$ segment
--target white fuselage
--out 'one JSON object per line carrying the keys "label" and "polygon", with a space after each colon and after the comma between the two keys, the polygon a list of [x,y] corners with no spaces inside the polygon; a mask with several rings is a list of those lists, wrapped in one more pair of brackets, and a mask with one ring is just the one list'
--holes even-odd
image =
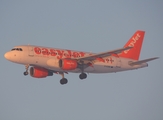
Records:
{"label": "white fuselage", "polygon": [[[36,66],[44,68],[58,72],[68,72],[81,73],[81,69],[78,68],[73,70],[64,70],[59,67],[59,62],[58,64],[59,59],[63,59],[67,58],[76,59],[82,57],[89,56],[90,54],[91,53],[63,49],[51,48],[44,47],[38,46],[26,45],[22,45],[24,46],[16,46],[14,51],[14,49],[10,51],[5,54],[5,58],[9,60],[10,61],[20,64],[26,65],[28,64],[31,66]],[[133,66],[129,65],[130,62],[134,62],[135,60],[124,58],[116,56],[111,56],[103,58],[98,58],[91,63],[90,66],[85,68],[84,71],[84,72],[91,73],[106,73],[117,72],[122,71],[135,69],[144,67],[148,66],[147,63],[144,63],[139,65],[135,65]],[[16,48],[20,48],[23,50],[17,49],[16,51]]]}

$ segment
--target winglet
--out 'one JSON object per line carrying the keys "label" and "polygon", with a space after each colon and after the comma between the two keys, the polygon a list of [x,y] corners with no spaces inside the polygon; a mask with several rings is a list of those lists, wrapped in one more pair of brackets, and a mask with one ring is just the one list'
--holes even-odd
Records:
{"label": "winglet", "polygon": [[134,33],[134,34],[125,45],[124,48],[129,47],[134,47],[131,49],[129,49],[122,52],[119,56],[121,57],[128,58],[136,60],[139,60],[139,56],[141,51],[142,44],[144,39],[145,31],[141,31],[139,30]]}

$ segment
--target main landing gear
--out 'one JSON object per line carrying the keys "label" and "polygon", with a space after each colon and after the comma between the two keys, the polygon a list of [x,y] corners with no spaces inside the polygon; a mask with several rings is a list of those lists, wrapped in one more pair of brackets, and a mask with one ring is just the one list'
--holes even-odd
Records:
{"label": "main landing gear", "polygon": [[64,73],[60,73],[60,74],[62,77],[61,81],[60,79],[60,84],[63,85],[68,83],[68,81],[65,77],[64,79]]}
{"label": "main landing gear", "polygon": [[85,73],[84,72],[84,63],[85,62],[81,61],[81,74],[79,76],[80,79],[82,80],[87,78],[87,74]]}
{"label": "main landing gear", "polygon": [[[61,81],[60,79],[60,84],[63,85],[68,83],[68,80],[64,77],[64,73],[59,73],[62,77]],[[82,80],[87,78],[87,74],[85,73],[81,73],[79,76],[80,79]]]}
{"label": "main landing gear", "polygon": [[28,72],[29,66],[30,65],[25,65],[25,67],[26,71],[23,73],[25,76],[29,74]]}
{"label": "main landing gear", "polygon": [[82,80],[87,78],[87,74],[85,73],[81,73],[79,76],[80,79]]}

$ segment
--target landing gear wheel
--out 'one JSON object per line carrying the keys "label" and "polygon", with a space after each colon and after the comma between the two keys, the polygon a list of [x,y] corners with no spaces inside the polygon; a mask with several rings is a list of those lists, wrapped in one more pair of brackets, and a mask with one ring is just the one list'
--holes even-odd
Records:
{"label": "landing gear wheel", "polygon": [[60,84],[63,85],[68,83],[68,80],[66,78],[62,78],[60,81]]}
{"label": "landing gear wheel", "polygon": [[24,73],[25,76],[29,74],[28,73],[26,70]]}
{"label": "landing gear wheel", "polygon": [[79,76],[79,77],[81,80],[87,78],[87,74],[85,73],[81,73]]}

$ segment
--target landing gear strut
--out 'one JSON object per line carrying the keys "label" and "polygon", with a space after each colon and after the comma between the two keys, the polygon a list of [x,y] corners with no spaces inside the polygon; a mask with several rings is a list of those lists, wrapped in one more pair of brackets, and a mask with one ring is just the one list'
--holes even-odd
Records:
{"label": "landing gear strut", "polygon": [[28,71],[29,65],[25,65],[25,68],[27,70],[23,73],[25,76],[29,74]]}
{"label": "landing gear strut", "polygon": [[64,79],[64,73],[60,73],[60,74],[62,77],[61,81],[60,79],[60,84],[63,85],[68,83],[68,81],[65,77]]}
{"label": "landing gear strut", "polygon": [[84,72],[84,63],[85,62],[81,61],[81,74],[79,76],[80,79],[82,80],[87,78],[87,74],[85,73]]}

